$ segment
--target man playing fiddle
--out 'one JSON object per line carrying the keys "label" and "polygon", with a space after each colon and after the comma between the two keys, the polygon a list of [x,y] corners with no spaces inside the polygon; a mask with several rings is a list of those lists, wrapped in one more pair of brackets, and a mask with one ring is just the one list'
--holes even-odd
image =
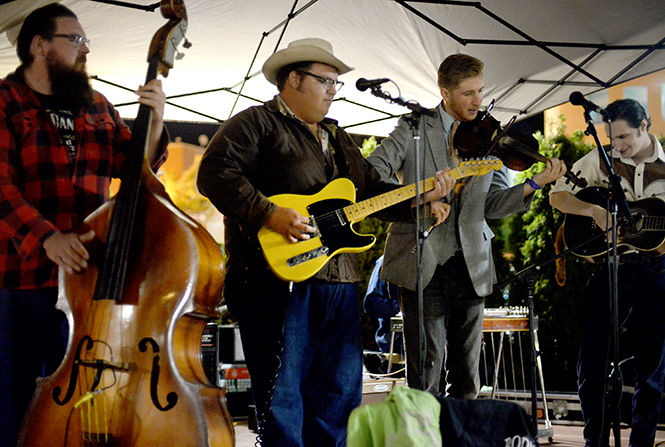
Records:
{"label": "man playing fiddle", "polygon": [[[619,302],[619,324],[628,326],[633,334],[634,346],[635,389],[632,405],[632,427],[630,438],[630,446],[653,446],[657,421],[660,415],[665,372],[665,255],[653,257],[634,252],[620,255],[618,270]],[[608,407],[603,411],[604,386],[606,382],[611,324],[607,266],[603,261],[590,280],[584,295],[582,335],[578,364],[578,391],[585,424],[584,435],[587,446],[608,446],[609,424],[612,415]],[[665,154],[658,140],[648,133],[651,121],[643,107],[633,99],[621,99],[613,102],[605,109],[612,122],[605,125],[606,133],[612,136],[612,156],[615,173],[620,176],[620,183],[628,201],[650,198],[665,200]],[[558,181],[550,193],[550,203],[562,212],[590,217],[601,230],[608,230],[608,212],[604,207],[580,200],[572,194],[571,187],[562,181]],[[580,171],[590,186],[609,187],[608,172],[600,160],[597,148],[573,164],[573,171]]]}
{"label": "man playing fiddle", "polygon": [[[426,342],[424,384],[420,382],[416,281],[418,273],[415,249],[415,228],[413,223],[392,223],[388,231],[382,278],[399,286],[404,323],[404,331],[407,360],[407,379],[409,386],[435,393],[447,393],[450,397],[471,399],[477,397],[479,390],[479,364],[485,296],[489,295],[496,280],[491,248],[492,232],[485,219],[497,219],[529,209],[532,192],[562,176],[567,168],[559,159],[549,159],[544,170],[524,183],[510,187],[507,170],[503,168],[472,179],[454,203],[447,220],[431,231],[422,248],[423,262],[422,272],[424,325]],[[421,148],[424,152],[424,178],[438,170],[457,167],[459,158],[456,150],[450,144],[456,123],[472,121],[476,118],[484,96],[483,63],[474,57],[455,53],[444,60],[438,69],[438,84],[443,101],[430,115],[425,115]],[[396,176],[405,184],[413,182],[415,177],[412,134],[407,121],[401,118],[397,126],[368,159],[385,180]],[[432,210],[442,204],[433,201]]]}
{"label": "man playing fiddle", "polygon": [[[35,388],[35,378],[52,373],[62,360],[68,337],[67,323],[62,312],[56,309],[58,267],[69,273],[85,270],[89,256],[83,244],[95,237],[93,232],[80,235],[73,232],[86,216],[108,200],[110,179],[121,175],[129,146],[130,132],[106,98],[90,87],[85,68],[90,43],[76,15],[64,6],[54,3],[35,10],[27,16],[18,35],[17,53],[22,65],[0,82],[0,419],[0,446],[15,446],[18,428]],[[139,102],[153,108],[153,114],[148,152],[154,170],[164,159],[167,140],[162,121],[165,100],[160,81],[156,80],[138,89]]]}

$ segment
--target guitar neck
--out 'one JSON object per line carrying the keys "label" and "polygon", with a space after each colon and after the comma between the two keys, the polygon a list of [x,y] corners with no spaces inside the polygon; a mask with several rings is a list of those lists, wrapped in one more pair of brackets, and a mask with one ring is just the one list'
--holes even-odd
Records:
{"label": "guitar neck", "polygon": [[[351,222],[356,222],[374,213],[396,204],[412,198],[416,196],[416,182],[377,196],[344,207],[343,210],[347,218]],[[435,188],[435,177],[431,177],[419,182],[419,193],[425,193]],[[455,180],[467,176],[459,167],[448,172]]]}

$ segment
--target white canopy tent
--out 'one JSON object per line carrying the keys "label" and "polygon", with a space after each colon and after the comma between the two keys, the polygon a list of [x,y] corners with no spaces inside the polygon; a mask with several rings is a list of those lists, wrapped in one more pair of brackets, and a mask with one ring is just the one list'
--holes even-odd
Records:
{"label": "white canopy tent", "polygon": [[[521,118],[567,101],[570,93],[576,89],[586,94],[665,68],[665,9],[661,0],[615,0],[593,1],[571,0],[486,0],[480,1],[334,0],[185,0],[188,16],[187,38],[193,43],[163,82],[169,101],[165,114],[167,120],[221,122],[234,113],[272,97],[277,90],[259,73],[264,60],[276,49],[284,48],[290,41],[305,37],[321,37],[331,42],[337,56],[356,69],[339,79],[346,82],[329,114],[354,133],[385,135],[395,126],[395,116],[409,111],[403,107],[391,104],[353,87],[357,78],[389,78],[395,82],[383,85],[385,91],[430,108],[440,101],[435,74],[442,59],[455,52],[469,53],[485,61],[486,102],[496,99],[493,115],[505,123],[513,114]],[[133,94],[117,86],[135,89],[145,78],[147,49],[153,34],[165,21],[155,0],[61,0],[76,13],[92,42],[87,71],[95,77],[94,86],[116,104],[124,117],[134,118],[136,111]],[[49,0],[4,0],[0,6],[0,29],[9,38],[0,38],[0,75],[4,76],[19,64],[10,40],[18,31],[17,25],[29,11]]]}

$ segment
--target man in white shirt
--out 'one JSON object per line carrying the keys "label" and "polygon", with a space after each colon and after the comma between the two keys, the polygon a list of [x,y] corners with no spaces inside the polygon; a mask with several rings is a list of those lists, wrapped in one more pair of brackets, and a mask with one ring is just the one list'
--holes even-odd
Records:
{"label": "man in white shirt", "polygon": [[[632,406],[632,427],[629,446],[653,446],[656,426],[660,414],[665,370],[665,260],[665,256],[648,256],[642,253],[630,253],[619,257],[619,322],[632,330],[634,342],[635,390]],[[578,366],[578,390],[585,423],[584,434],[587,446],[608,445],[610,411],[603,412],[603,398],[609,351],[608,341],[611,331],[609,307],[608,276],[606,264],[602,263],[591,279],[585,293],[583,307],[583,329]],[[619,177],[628,202],[645,199],[665,200],[665,154],[659,141],[648,133],[651,121],[638,101],[623,99],[611,103],[606,110],[612,122],[606,125],[607,133],[613,136],[611,153],[615,172]],[[591,217],[600,229],[608,230],[608,212],[603,206],[583,201],[573,195],[571,187],[560,179],[551,190],[550,203],[561,212]],[[599,160],[598,148],[576,161],[572,169],[586,179],[590,186],[609,187],[607,169]],[[619,234],[629,232],[631,228],[619,228]]]}

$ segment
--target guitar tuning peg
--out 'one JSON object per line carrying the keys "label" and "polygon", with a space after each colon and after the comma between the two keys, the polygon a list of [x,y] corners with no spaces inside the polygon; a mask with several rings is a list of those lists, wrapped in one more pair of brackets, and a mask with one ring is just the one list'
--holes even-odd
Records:
{"label": "guitar tuning peg", "polygon": [[189,48],[193,45],[191,43],[186,37],[183,43],[183,47],[188,49]]}
{"label": "guitar tuning peg", "polygon": [[175,58],[177,60],[178,60],[182,59],[185,55],[184,53],[176,51]]}

